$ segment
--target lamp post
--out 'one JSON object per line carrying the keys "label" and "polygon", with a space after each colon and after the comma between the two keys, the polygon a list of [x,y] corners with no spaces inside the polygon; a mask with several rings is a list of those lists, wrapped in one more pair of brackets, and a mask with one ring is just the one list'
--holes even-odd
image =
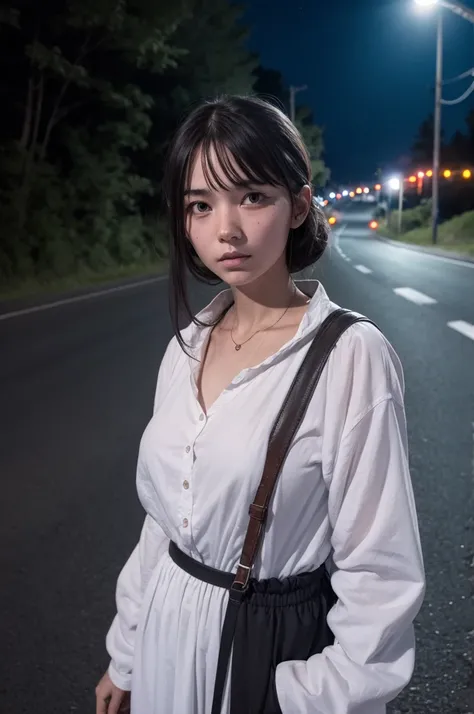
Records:
{"label": "lamp post", "polygon": [[435,95],[434,126],[433,155],[432,196],[432,243],[436,245],[438,234],[439,204],[440,155],[441,137],[441,118],[443,74],[443,17],[442,8],[446,8],[474,24],[474,11],[460,3],[447,0],[415,0],[416,5],[424,7],[439,6],[438,10],[437,27],[436,72]]}

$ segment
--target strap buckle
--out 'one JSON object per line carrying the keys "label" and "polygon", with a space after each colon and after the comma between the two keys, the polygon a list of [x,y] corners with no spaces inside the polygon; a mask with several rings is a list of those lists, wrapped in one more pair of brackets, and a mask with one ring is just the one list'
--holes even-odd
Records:
{"label": "strap buckle", "polygon": [[[246,566],[239,562],[237,569],[237,573],[232,586],[233,589],[236,584],[241,586],[243,591],[247,588],[250,577],[252,567]],[[243,581],[236,578],[239,572],[239,568],[241,568],[245,571],[245,575]]]}

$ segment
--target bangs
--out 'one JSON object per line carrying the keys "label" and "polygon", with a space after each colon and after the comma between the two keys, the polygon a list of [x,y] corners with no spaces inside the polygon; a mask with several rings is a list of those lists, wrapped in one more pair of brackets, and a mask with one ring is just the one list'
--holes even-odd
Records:
{"label": "bangs", "polygon": [[194,149],[190,157],[187,169],[187,183],[189,183],[191,172],[199,151],[203,174],[208,185],[213,191],[224,190],[228,191],[233,187],[244,187],[250,184],[255,185],[262,185],[281,186],[291,190],[286,183],[285,178],[278,170],[278,166],[272,166],[272,161],[263,148],[256,150],[254,145],[246,147],[231,138],[225,140],[206,135]]}

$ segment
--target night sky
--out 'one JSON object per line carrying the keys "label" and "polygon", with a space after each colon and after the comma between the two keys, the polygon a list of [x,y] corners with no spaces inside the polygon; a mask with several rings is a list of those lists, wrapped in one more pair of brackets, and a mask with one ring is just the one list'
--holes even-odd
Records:
{"label": "night sky", "polygon": [[[246,17],[252,26],[251,49],[259,52],[263,66],[280,70],[287,84],[308,85],[308,90],[298,95],[298,100],[311,106],[316,122],[325,128],[326,161],[336,181],[349,182],[370,181],[378,167],[390,170],[402,156],[408,153],[420,123],[433,111],[434,95],[436,28],[434,11],[418,11],[411,0],[279,0],[247,0],[248,13]],[[474,67],[474,25],[445,10],[445,29],[444,78],[448,79]],[[464,117],[474,105],[474,93],[467,101],[455,107],[443,107],[443,128],[447,137],[458,128],[463,129]],[[455,99],[469,87],[471,80],[467,79],[444,89],[444,99]],[[464,4],[474,8],[474,0],[464,0]]]}

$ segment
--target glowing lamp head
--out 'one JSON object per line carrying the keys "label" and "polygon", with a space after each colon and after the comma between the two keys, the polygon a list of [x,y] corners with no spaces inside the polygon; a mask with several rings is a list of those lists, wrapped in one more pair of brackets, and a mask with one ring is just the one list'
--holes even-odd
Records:
{"label": "glowing lamp head", "polygon": [[393,177],[388,181],[388,185],[390,189],[394,191],[398,191],[400,189],[400,185],[401,181],[398,177]]}
{"label": "glowing lamp head", "polygon": [[335,216],[330,216],[328,220],[328,223],[331,225],[333,225],[337,223]]}
{"label": "glowing lamp head", "polygon": [[444,178],[448,179],[449,178],[453,175],[452,174],[451,170],[447,169],[443,172],[443,174]]}
{"label": "glowing lamp head", "polygon": [[463,178],[465,179],[469,179],[472,177],[472,173],[471,170],[467,169],[465,169],[462,173]]}
{"label": "glowing lamp head", "polygon": [[372,230],[376,230],[377,229],[379,224],[378,223],[376,220],[372,220],[371,222],[370,220],[369,226]]}

